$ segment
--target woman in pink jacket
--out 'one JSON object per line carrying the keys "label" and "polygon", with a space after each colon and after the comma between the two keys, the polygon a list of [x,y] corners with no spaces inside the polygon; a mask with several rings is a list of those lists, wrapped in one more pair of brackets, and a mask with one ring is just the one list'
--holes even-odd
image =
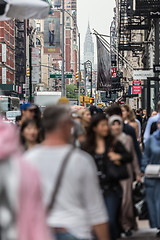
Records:
{"label": "woman in pink jacket", "polygon": [[46,223],[45,213],[42,202],[39,179],[36,171],[26,162],[21,158],[19,139],[17,130],[14,126],[9,124],[5,122],[0,119],[0,239],[3,240],[13,239],[14,240],[49,240],[49,232]]}

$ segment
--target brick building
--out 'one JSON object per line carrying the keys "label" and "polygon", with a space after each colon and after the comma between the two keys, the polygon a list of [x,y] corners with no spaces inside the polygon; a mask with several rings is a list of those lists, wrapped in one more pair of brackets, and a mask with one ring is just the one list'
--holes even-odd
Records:
{"label": "brick building", "polygon": [[[78,53],[77,48],[77,0],[65,0],[65,8],[69,14],[67,13],[65,13],[65,71],[68,73],[73,73],[73,80],[75,80],[75,75],[77,71],[77,58]],[[67,79],[67,84],[71,83],[70,82],[70,79]],[[70,16],[71,14],[72,16],[72,17]]]}
{"label": "brick building", "polygon": [[0,84],[15,84],[15,21],[13,20],[9,20],[11,21],[0,21]]}

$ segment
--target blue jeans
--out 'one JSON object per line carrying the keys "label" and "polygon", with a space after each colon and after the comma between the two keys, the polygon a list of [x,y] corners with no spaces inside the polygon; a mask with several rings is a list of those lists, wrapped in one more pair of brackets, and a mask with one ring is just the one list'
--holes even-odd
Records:
{"label": "blue jeans", "polygon": [[145,179],[146,189],[146,199],[148,208],[150,224],[151,228],[160,228],[160,179]]}
{"label": "blue jeans", "polygon": [[68,232],[64,232],[66,233],[56,233],[55,236],[56,240],[88,240],[86,239],[81,239],[77,238]]}
{"label": "blue jeans", "polygon": [[115,240],[119,237],[120,229],[118,222],[119,215],[121,203],[122,196],[121,194],[121,190],[117,191],[115,191],[113,190],[105,196],[105,201],[108,212],[109,217],[110,233],[111,240]]}

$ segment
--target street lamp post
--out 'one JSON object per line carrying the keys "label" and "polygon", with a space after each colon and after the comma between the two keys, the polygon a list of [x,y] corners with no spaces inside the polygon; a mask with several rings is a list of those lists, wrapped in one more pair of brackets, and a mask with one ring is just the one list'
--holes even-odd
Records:
{"label": "street lamp post", "polygon": [[80,60],[80,33],[78,33],[79,43],[79,79],[78,84],[79,82],[78,86],[79,84],[78,89],[78,102],[80,107],[80,87],[81,73]]}
{"label": "street lamp post", "polygon": [[67,95],[65,93],[65,81],[64,72],[65,60],[64,51],[65,43],[64,34],[65,36],[64,31],[65,30],[64,27],[65,29],[64,22],[64,17],[65,19],[64,10],[64,0],[62,0],[62,96],[63,96]]}
{"label": "street lamp post", "polygon": [[87,95],[87,91],[86,86],[87,88],[86,83],[86,62],[84,62],[84,84],[85,94],[84,92],[85,96]]}

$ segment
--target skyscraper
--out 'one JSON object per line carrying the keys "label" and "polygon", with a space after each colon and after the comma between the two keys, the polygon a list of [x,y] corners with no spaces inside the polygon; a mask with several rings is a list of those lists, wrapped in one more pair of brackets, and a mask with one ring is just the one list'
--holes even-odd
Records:
{"label": "skyscraper", "polygon": [[90,60],[92,62],[92,66],[94,66],[94,45],[92,36],[90,28],[90,24],[88,22],[88,26],[85,38],[84,47],[84,62],[87,62],[85,61]]}

